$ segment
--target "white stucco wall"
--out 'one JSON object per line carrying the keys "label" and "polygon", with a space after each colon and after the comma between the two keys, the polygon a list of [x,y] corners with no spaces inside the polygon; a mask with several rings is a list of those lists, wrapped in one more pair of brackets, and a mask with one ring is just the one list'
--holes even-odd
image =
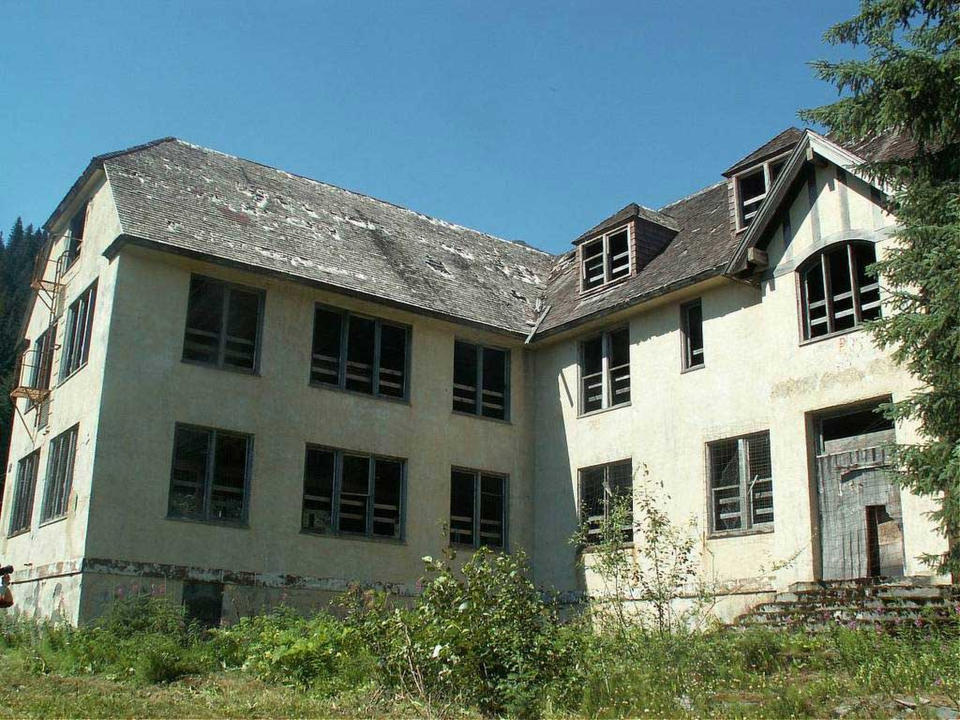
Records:
{"label": "white stucco wall", "polygon": [[[857,237],[879,240],[881,249],[890,242],[882,233],[892,221],[871,203],[869,187],[848,175],[849,188],[837,182],[833,166],[817,169],[815,193],[818,220],[811,217],[806,187],[794,198],[790,212],[793,237],[785,248],[780,228],[768,247],[770,266],[758,288],[726,280],[709,281],[552,341],[534,353],[537,426],[535,446],[535,564],[537,581],[564,590],[583,588],[585,580],[575,568],[575,552],[568,542],[577,522],[577,469],[632,457],[635,470],[644,463],[652,480],[663,483],[676,520],[694,517],[700,530],[704,575],[743,593],[783,587],[791,582],[813,579],[818,550],[816,543],[817,507],[811,484],[811,413],[892,394],[894,400],[904,398],[914,386],[911,378],[888,359],[862,330],[805,344],[801,342],[795,269],[799,262],[833,241]],[[773,470],[775,520],[773,533],[709,538],[706,443],[762,430],[769,430]],[[611,328],[629,322],[631,346],[631,405],[578,418],[577,343],[602,328]],[[943,542],[923,515],[931,502],[904,493],[906,574],[929,572],[917,558],[921,553],[939,550]],[[697,296],[702,299],[706,367],[681,373],[680,304]],[[915,437],[911,427],[898,427],[897,440],[908,442]],[[595,578],[587,576],[587,588],[596,588]]]}
{"label": "white stucco wall", "polygon": [[[16,567],[13,580],[18,609],[28,613],[62,614],[75,621],[77,608],[74,576],[84,555],[94,463],[94,452],[99,436],[98,418],[104,365],[107,349],[116,267],[101,256],[102,249],[121,232],[109,184],[103,182],[102,176],[93,176],[84,197],[90,198],[81,253],[61,280],[63,286],[57,330],[57,349],[54,354],[48,425],[39,431],[36,426],[36,409],[26,412],[27,400],[17,400],[21,415],[14,418],[0,526],[0,558]],[[79,422],[79,426],[71,493],[66,516],[41,525],[40,518],[47,478],[50,441]],[[95,281],[98,285],[88,363],[64,380],[60,380],[60,365],[65,337],[67,307]],[[30,528],[28,532],[8,538],[19,460],[38,448],[41,452]],[[50,324],[50,311],[44,302],[36,300],[26,327],[26,338],[33,342]],[[63,251],[65,243],[60,238],[52,247],[44,278],[54,280],[56,260]],[[58,238],[63,233],[63,224],[50,228],[52,238]],[[67,221],[76,208],[67,208],[63,221]],[[35,585],[36,578],[47,578],[45,582]]]}

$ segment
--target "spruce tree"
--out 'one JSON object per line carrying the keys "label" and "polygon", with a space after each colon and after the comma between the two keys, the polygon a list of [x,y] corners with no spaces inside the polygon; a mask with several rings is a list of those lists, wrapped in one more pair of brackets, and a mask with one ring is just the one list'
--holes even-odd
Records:
{"label": "spruce tree", "polygon": [[956,578],[960,572],[960,309],[960,3],[941,0],[862,0],[859,15],[832,27],[824,37],[829,44],[852,46],[866,52],[863,58],[836,62],[818,61],[812,64],[819,77],[837,86],[842,99],[830,105],[801,112],[802,119],[825,126],[839,141],[854,141],[894,134],[909,141],[909,152],[888,153],[864,165],[864,170],[891,186],[890,209],[898,220],[895,248],[874,267],[888,291],[890,312],[871,327],[879,346],[891,349],[894,358],[920,381],[920,389],[910,397],[884,407],[893,420],[915,419],[921,433],[921,442],[897,447],[898,473],[901,484],[919,494],[935,498],[938,507],[932,516],[949,542],[947,552],[925,557],[935,568]]}

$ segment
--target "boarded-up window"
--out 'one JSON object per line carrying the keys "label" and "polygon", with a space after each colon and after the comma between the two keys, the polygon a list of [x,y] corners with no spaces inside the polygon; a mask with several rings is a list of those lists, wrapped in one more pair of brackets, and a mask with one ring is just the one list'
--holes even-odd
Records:
{"label": "boarded-up window", "polygon": [[620,328],[580,342],[580,408],[582,414],[629,403],[630,399],[630,359],[629,332],[628,328]]}
{"label": "boarded-up window", "polygon": [[14,490],[9,532],[10,536],[29,530],[31,526],[40,455],[40,451],[38,450],[19,460]]}
{"label": "boarded-up window", "polygon": [[72,486],[76,448],[79,426],[75,426],[50,441],[49,454],[46,476],[44,498],[41,510],[41,523],[67,515],[69,507],[69,499]]}
{"label": "boarded-up window", "polygon": [[867,321],[879,318],[881,313],[879,283],[875,275],[868,273],[867,268],[877,260],[873,244],[864,242],[853,242],[827,249],[810,258],[800,269],[804,339],[811,339],[854,328]]}
{"label": "boarded-up window", "polygon": [[409,328],[374,318],[369,318],[318,305],[315,311],[310,381],[314,383],[383,397],[406,398],[408,385],[408,346]]}
{"label": "boarded-up window", "polygon": [[628,225],[611,230],[596,238],[582,244],[580,248],[581,278],[581,290],[586,291],[595,289],[622,278],[629,276],[631,271],[630,226]]}
{"label": "boarded-up window", "polygon": [[499,419],[509,419],[509,351],[486,347],[456,340],[454,351],[453,410]]}
{"label": "boarded-up window", "polygon": [[68,308],[67,314],[64,344],[61,356],[61,364],[60,368],[61,380],[67,378],[87,363],[92,333],[96,293],[96,282],[75,300]]}
{"label": "boarded-up window", "polygon": [[451,474],[450,517],[450,544],[474,547],[486,546],[500,548],[505,547],[506,493],[507,478],[503,475],[474,470],[452,468]]}
{"label": "boarded-up window", "polygon": [[683,370],[701,367],[705,364],[704,352],[702,306],[699,300],[681,306],[683,349]]}
{"label": "boarded-up window", "polygon": [[372,537],[401,539],[402,534],[403,502],[405,475],[405,460],[372,456],[321,447],[308,446],[306,453],[302,520],[301,528],[307,532],[355,534]]}
{"label": "boarded-up window", "polygon": [[602,540],[601,533],[604,520],[609,517],[615,500],[627,503],[630,510],[621,529],[623,541],[633,541],[632,514],[632,460],[623,460],[616,462],[580,469],[579,474],[579,492],[581,523],[586,526],[588,543],[594,544]]}
{"label": "boarded-up window", "polygon": [[714,532],[745,531],[757,527],[771,527],[774,521],[772,475],[772,467],[768,431],[745,436],[717,441],[708,445],[711,503],[712,528]]}
{"label": "boarded-up window", "polygon": [[253,438],[249,435],[228,431],[178,424],[175,429],[174,452],[168,508],[168,516],[173,517],[236,523],[246,521],[247,505],[246,498],[248,491]]}
{"label": "boarded-up window", "polygon": [[259,353],[258,348],[264,295],[262,291],[235,285],[204,276],[195,275],[191,277],[182,360],[222,368],[246,371],[256,371]]}

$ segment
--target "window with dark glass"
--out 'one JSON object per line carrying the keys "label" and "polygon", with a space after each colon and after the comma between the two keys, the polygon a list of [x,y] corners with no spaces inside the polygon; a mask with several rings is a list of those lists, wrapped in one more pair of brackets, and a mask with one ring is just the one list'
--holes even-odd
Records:
{"label": "window with dark glass", "polygon": [[631,270],[629,232],[629,226],[623,226],[602,235],[581,245],[581,289],[585,291],[594,289],[629,275]]}
{"label": "window with dark glass", "polygon": [[407,397],[408,328],[378,319],[360,316],[326,307],[317,306],[315,310],[310,378],[312,383],[325,385],[384,397],[403,398]]}
{"label": "window with dark glass", "polygon": [[49,455],[46,476],[44,497],[41,509],[41,522],[55,519],[67,515],[69,498],[72,486],[77,438],[78,434],[78,426],[74,426],[52,440],[49,447]]}
{"label": "window with dark glass", "polygon": [[629,504],[630,516],[622,528],[623,540],[628,542],[633,540],[632,513],[632,460],[624,460],[611,463],[579,469],[579,491],[581,522],[587,529],[588,543],[594,544],[602,540],[601,534],[604,520],[608,518],[616,500]]}
{"label": "window with dark glass", "polygon": [[62,381],[87,363],[92,333],[96,293],[96,282],[69,306],[67,313],[64,344],[61,355],[60,368],[60,375]]}
{"label": "window with dark glass", "polygon": [[308,446],[306,453],[301,527],[304,531],[335,534],[356,534],[370,537],[401,539],[402,530],[405,460],[373,456],[328,448]]}
{"label": "window with dark glass", "polygon": [[772,477],[772,467],[768,431],[740,437],[722,440],[708,444],[712,526],[713,532],[746,531],[755,528],[772,527],[774,519]]}
{"label": "window with dark glass", "polygon": [[509,351],[456,341],[454,349],[453,410],[499,419],[509,419]]}
{"label": "window with dark glass", "polygon": [[877,319],[881,316],[879,282],[875,274],[868,273],[867,268],[877,261],[873,243],[854,242],[828,248],[806,261],[799,270],[801,289],[801,307],[803,315],[803,337],[808,340],[857,327],[867,321]]}
{"label": "window with dark glass", "polygon": [[236,285],[205,276],[193,275],[191,279],[182,360],[190,362],[236,370],[255,371],[258,361],[258,348],[264,295],[263,291]]}
{"label": "window with dark glass", "polygon": [[583,341],[580,345],[580,377],[581,389],[580,394],[581,414],[629,403],[630,396],[629,328],[620,328]]}
{"label": "window with dark glass", "polygon": [[82,247],[88,203],[84,203],[71,218],[69,222],[62,263],[63,270],[67,269],[75,262],[79,255]]}
{"label": "window with dark glass", "polygon": [[699,300],[681,306],[683,347],[683,370],[701,367],[705,364],[704,355],[702,305]]}
{"label": "window with dark glass", "polygon": [[38,336],[33,346],[29,351],[29,387],[35,391],[28,399],[28,409],[42,403],[46,391],[50,389],[52,377],[52,367],[57,327],[55,322],[45,331]]}
{"label": "window with dark glass", "polygon": [[13,503],[8,534],[13,535],[29,530],[31,526],[35,492],[41,451],[37,450],[20,460],[18,464],[13,497]]}
{"label": "window with dark glass", "polygon": [[483,546],[501,548],[505,546],[506,499],[506,476],[469,469],[452,468],[451,475],[450,515],[450,543],[456,545],[463,545],[476,548]]}
{"label": "window with dark glass", "polygon": [[244,522],[247,515],[247,499],[253,440],[252,436],[231,431],[177,424],[174,439],[174,453],[168,509],[168,517],[209,521]]}

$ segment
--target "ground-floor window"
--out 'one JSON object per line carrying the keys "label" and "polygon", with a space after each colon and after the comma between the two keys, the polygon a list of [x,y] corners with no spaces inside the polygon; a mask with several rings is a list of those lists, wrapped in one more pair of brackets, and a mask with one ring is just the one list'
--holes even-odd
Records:
{"label": "ground-floor window", "polygon": [[579,493],[581,524],[587,528],[587,540],[590,545],[602,541],[603,521],[608,518],[618,498],[630,504],[631,513],[621,529],[623,533],[623,540],[628,542],[633,540],[632,513],[632,460],[625,460],[579,469]]}
{"label": "ground-floor window", "polygon": [[486,546],[498,548],[505,548],[506,502],[507,477],[499,474],[454,467],[451,472],[450,544],[474,547]]}
{"label": "ground-floor window", "polygon": [[253,437],[245,434],[217,429],[178,424],[175,428],[174,453],[168,509],[168,517],[227,522],[245,522],[247,515],[247,498],[252,457]]}
{"label": "ground-floor window", "polygon": [[711,528],[713,532],[744,531],[756,528],[772,528],[774,520],[772,467],[771,460],[769,431],[713,442],[708,445],[709,473],[711,504]]}

